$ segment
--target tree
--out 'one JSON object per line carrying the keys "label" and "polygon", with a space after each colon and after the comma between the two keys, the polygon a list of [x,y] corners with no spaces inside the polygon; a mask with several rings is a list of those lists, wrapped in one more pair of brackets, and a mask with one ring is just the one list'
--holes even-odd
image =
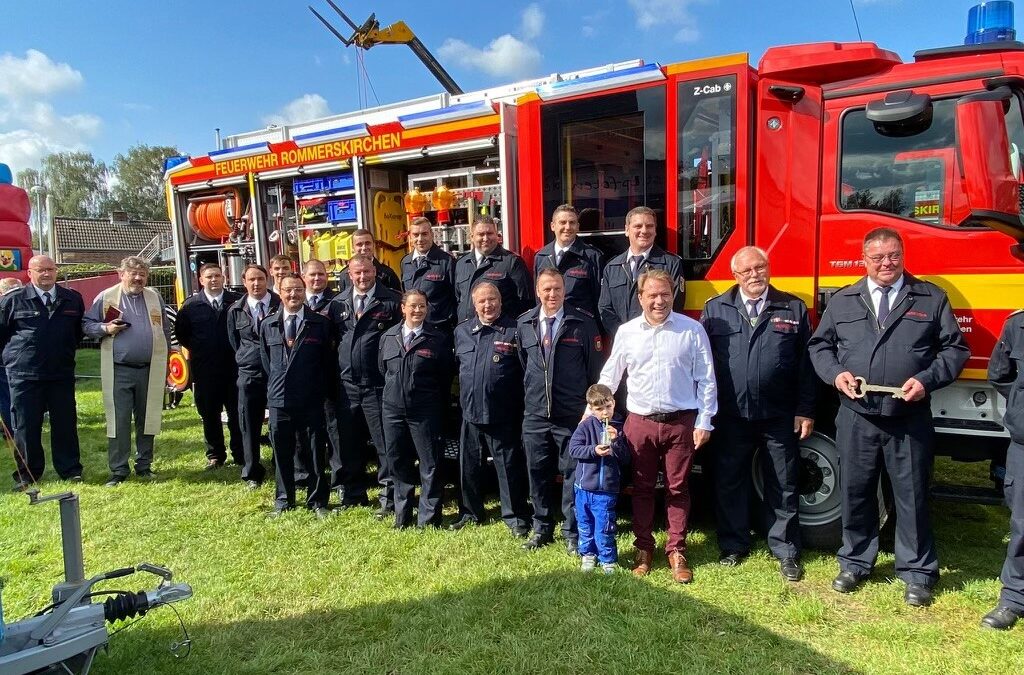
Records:
{"label": "tree", "polygon": [[182,154],[177,148],[164,146],[150,146],[142,144],[131,147],[125,154],[117,154],[112,165],[116,178],[112,193],[113,202],[122,210],[139,219],[167,220],[167,213],[163,177],[164,160],[169,157]]}
{"label": "tree", "polygon": [[76,217],[97,217],[103,215],[104,206],[107,202],[109,191],[107,186],[108,172],[106,164],[97,161],[89,152],[63,152],[46,156],[42,162],[42,172],[43,184],[53,197],[54,209],[53,216]]}
{"label": "tree", "polygon": [[15,184],[28,192],[34,186],[42,184],[42,178],[39,171],[35,169],[29,168],[17,172],[15,179]]}

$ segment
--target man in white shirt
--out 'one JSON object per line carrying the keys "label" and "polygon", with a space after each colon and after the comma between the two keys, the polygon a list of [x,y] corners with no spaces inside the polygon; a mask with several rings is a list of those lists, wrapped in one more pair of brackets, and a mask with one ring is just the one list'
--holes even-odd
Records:
{"label": "man in white shirt", "polygon": [[601,373],[599,382],[616,390],[626,374],[626,406],[629,413],[623,429],[631,447],[633,478],[633,528],[637,553],[634,574],[645,577],[651,569],[655,541],[653,536],[654,490],[659,468],[664,464],[668,523],[666,549],[675,582],[689,583],[693,577],[685,556],[685,543],[690,505],[688,478],[695,452],[710,439],[713,416],[717,413],[716,384],[709,341],[703,327],[696,321],[672,311],[676,279],[666,270],[650,269],[638,278],[639,300],[643,314],[619,326],[610,356]]}

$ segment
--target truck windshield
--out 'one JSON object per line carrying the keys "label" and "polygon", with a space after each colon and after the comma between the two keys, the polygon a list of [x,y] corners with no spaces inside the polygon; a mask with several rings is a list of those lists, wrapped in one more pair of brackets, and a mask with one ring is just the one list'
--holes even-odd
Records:
{"label": "truck windshield", "polygon": [[[967,207],[956,166],[955,135],[955,99],[934,100],[932,122],[913,135],[899,137],[880,135],[862,109],[847,112],[843,119],[842,138],[841,178],[839,201],[842,209],[878,211],[936,225],[960,226],[967,216]],[[1006,116],[1006,126],[1014,156],[1010,161],[1020,177],[1020,160],[1024,155],[1024,129],[1019,98],[1014,96]]]}

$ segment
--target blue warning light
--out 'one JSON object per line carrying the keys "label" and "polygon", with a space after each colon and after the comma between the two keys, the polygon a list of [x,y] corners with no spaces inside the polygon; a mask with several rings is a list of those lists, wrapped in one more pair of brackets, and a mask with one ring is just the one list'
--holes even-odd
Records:
{"label": "blue warning light", "polygon": [[1004,41],[1014,41],[1016,36],[1014,28],[1014,11],[1013,2],[1009,0],[997,0],[989,2],[983,2],[970,8],[968,18],[968,25],[967,34],[964,41],[964,45],[971,45]]}

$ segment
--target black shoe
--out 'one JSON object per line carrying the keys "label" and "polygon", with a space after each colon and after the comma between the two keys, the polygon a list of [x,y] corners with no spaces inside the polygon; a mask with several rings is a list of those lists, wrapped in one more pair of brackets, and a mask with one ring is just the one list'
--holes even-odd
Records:
{"label": "black shoe", "polygon": [[439,529],[439,524],[432,522],[428,522],[430,523],[425,523],[421,524],[419,523],[415,526],[417,530],[422,531]]}
{"label": "black shoe", "polygon": [[932,588],[924,584],[908,583],[905,590],[905,601],[907,605],[914,607],[927,607],[931,605],[933,601],[933,595]]}
{"label": "black shoe", "polygon": [[294,507],[288,506],[275,506],[275,508],[267,514],[267,517],[273,519],[279,518],[289,511],[293,510]]}
{"label": "black shoe", "polygon": [[374,517],[378,520],[384,520],[394,516],[395,513],[393,508],[381,507],[374,512]]}
{"label": "black shoe", "polygon": [[63,479],[69,482],[73,482],[80,483],[84,480],[81,474],[76,474]]}
{"label": "black shoe", "polygon": [[127,478],[122,476],[113,476],[105,483],[105,487],[116,487],[127,480]]}
{"label": "black shoe", "polygon": [[553,543],[553,536],[549,534],[536,533],[535,531],[522,546],[523,549],[528,550],[536,550]]}
{"label": "black shoe", "polygon": [[566,552],[569,556],[574,557],[579,557],[578,546],[578,539],[574,538],[569,538],[564,540]]}
{"label": "black shoe", "polygon": [[998,606],[983,617],[980,622],[981,627],[999,630],[1007,630],[1013,627],[1021,616],[1024,614],[1006,606]]}
{"label": "black shoe", "polygon": [[254,480],[246,480],[245,483],[246,487],[251,491],[258,491],[261,486],[261,482]]}
{"label": "black shoe", "polygon": [[742,563],[742,561],[746,558],[746,554],[735,552],[731,553],[726,553],[722,554],[719,560],[719,564],[726,567],[735,567]]}
{"label": "black shoe", "polygon": [[349,502],[342,502],[340,505],[340,510],[345,511],[350,510],[356,508],[363,508],[371,506],[369,502],[366,498],[361,501]]}
{"label": "black shoe", "polygon": [[218,469],[224,465],[224,460],[208,459],[204,471],[210,471]]}
{"label": "black shoe", "polygon": [[140,471],[136,470],[136,474],[138,478],[148,480],[152,480],[156,478],[157,474],[153,471],[149,469]]}
{"label": "black shoe", "polygon": [[469,527],[474,527],[479,525],[479,521],[475,518],[469,515],[464,515],[447,528],[451,531],[457,531]]}
{"label": "black shoe", "polygon": [[530,530],[530,528],[526,526],[515,526],[509,528],[512,535],[516,538],[523,539],[528,537]]}
{"label": "black shoe", "polygon": [[832,584],[833,590],[842,593],[851,593],[857,589],[863,581],[863,577],[857,576],[850,572],[845,571],[841,571],[834,580]]}
{"label": "black shoe", "polygon": [[804,572],[804,568],[796,558],[785,558],[780,561],[780,573],[782,577],[788,581],[795,582],[799,581],[803,578]]}
{"label": "black shoe", "polygon": [[313,512],[316,518],[320,520],[324,520],[330,517],[331,511],[324,507],[318,507],[313,509]]}

